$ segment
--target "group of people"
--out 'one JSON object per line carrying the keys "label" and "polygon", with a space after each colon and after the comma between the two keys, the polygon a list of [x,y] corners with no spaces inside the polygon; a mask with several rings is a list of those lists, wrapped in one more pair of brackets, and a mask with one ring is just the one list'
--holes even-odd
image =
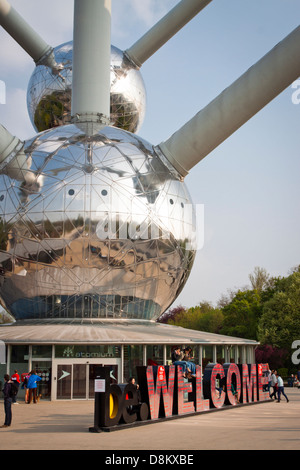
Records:
{"label": "group of people", "polygon": [[[18,404],[16,400],[21,383],[20,376],[16,369],[11,377],[7,374],[4,375],[4,386],[2,391],[4,398],[4,404],[5,420],[4,424],[0,427],[5,428],[11,426],[12,418],[12,404]],[[36,374],[35,370],[33,370],[24,376],[23,384],[25,391],[25,402],[29,404],[33,401],[35,404],[37,401],[37,383],[42,379]]]}
{"label": "group of people", "polygon": [[[273,398],[279,402],[281,401],[281,394],[285,397],[287,402],[289,402],[289,400],[284,390],[284,383],[282,378],[276,370],[269,370],[268,376],[269,394],[270,398],[273,399]],[[273,390],[271,394],[271,389],[273,389]]]}
{"label": "group of people", "polygon": [[176,347],[173,351],[171,356],[173,365],[178,365],[182,367],[183,376],[186,378],[196,377],[196,366],[194,362],[192,362],[193,357],[192,354],[192,350],[190,347],[186,347],[182,351],[180,347]]}
{"label": "group of people", "polygon": [[293,387],[295,387],[300,388],[300,379],[299,381],[300,375],[300,371],[298,371],[297,375],[291,374],[290,378],[288,380],[288,386]]}

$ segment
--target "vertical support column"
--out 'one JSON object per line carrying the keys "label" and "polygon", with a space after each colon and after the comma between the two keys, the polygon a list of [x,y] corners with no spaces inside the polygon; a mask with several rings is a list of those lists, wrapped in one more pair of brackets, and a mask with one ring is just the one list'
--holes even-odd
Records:
{"label": "vertical support column", "polygon": [[252,363],[256,363],[255,356],[255,348],[253,345],[251,349],[252,359]]}
{"label": "vertical support column", "polygon": [[31,371],[32,369],[32,345],[29,345],[28,358],[28,363],[29,369],[27,370]]}
{"label": "vertical support column", "polygon": [[147,366],[147,346],[145,345],[143,345],[143,366]]}
{"label": "vertical support column", "polygon": [[225,345],[224,348],[224,359],[225,363],[229,363],[230,361],[230,346]]}
{"label": "vertical support column", "polygon": [[242,361],[243,365],[245,363],[247,363],[246,348],[246,346],[242,346]]}
{"label": "vertical support column", "polygon": [[9,343],[7,346],[7,351],[6,368],[6,372],[9,376],[10,374],[11,358],[11,349],[12,347]]}
{"label": "vertical support column", "polygon": [[213,345],[213,363],[216,363],[217,361],[217,346],[215,345]]}
{"label": "vertical support column", "polygon": [[235,358],[235,363],[238,364],[239,357],[238,350],[238,345],[236,345],[235,348],[235,353],[234,360]]}
{"label": "vertical support column", "polygon": [[121,383],[125,382],[124,381],[124,346],[122,343],[121,348],[121,369],[120,373],[121,379]]}
{"label": "vertical support column", "polygon": [[[199,364],[201,367],[202,368],[203,352],[203,348],[201,344],[199,347],[199,353],[198,351],[199,357]],[[203,374],[203,370],[201,369],[202,370],[202,374]]]}
{"label": "vertical support column", "polygon": [[164,343],[163,348],[163,364],[166,365],[167,357],[166,350],[166,346]]}
{"label": "vertical support column", "polygon": [[74,0],[74,27],[73,50],[73,68],[72,91],[72,108],[71,112],[73,120],[82,122],[91,121],[97,121],[105,124],[109,124],[110,108],[110,61],[111,41],[110,37],[111,27],[111,0]]}
{"label": "vertical support column", "polygon": [[53,343],[52,347],[51,362],[51,396],[50,400],[52,401],[56,399],[56,383],[57,385],[56,377],[54,377],[54,370],[55,352],[55,346]]}

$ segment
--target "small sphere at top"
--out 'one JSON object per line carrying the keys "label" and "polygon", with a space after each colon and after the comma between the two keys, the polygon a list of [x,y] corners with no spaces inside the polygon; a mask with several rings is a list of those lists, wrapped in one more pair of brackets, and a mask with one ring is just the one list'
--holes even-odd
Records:
{"label": "small sphere at top", "polygon": [[[71,121],[72,69],[73,42],[71,41],[55,47],[53,51],[56,63],[60,66],[60,73],[55,75],[47,65],[37,65],[30,79],[27,92],[27,106],[30,119],[35,130],[39,132],[72,122]],[[124,56],[123,52],[114,46],[111,46],[111,66],[110,79],[111,83],[110,98],[110,125],[134,133],[139,131],[144,121],[146,102],[146,94],[143,80],[140,71],[130,66],[129,62]],[[99,77],[99,87],[101,78]]]}

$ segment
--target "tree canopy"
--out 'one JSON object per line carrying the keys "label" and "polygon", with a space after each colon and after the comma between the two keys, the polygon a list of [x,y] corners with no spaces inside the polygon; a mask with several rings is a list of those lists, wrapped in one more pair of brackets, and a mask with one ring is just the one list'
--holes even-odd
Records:
{"label": "tree canopy", "polygon": [[186,308],[181,305],[171,309],[158,319],[158,321],[198,330],[256,340],[260,342],[260,354],[265,347],[265,354],[270,354],[270,349],[276,357],[291,357],[292,353],[291,347],[294,340],[300,340],[300,265],[292,270],[286,277],[271,277],[265,269],[256,267],[253,273],[249,274],[250,286],[246,288],[235,290],[231,290],[227,296],[222,295],[216,308],[210,302],[204,301],[193,307]]}

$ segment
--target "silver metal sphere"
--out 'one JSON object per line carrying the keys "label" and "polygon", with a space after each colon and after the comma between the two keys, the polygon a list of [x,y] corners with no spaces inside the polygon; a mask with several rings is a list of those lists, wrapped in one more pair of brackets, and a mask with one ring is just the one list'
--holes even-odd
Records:
{"label": "silver metal sphere", "polygon": [[90,123],[65,125],[40,133],[25,143],[31,177],[22,182],[0,175],[0,297],[2,305],[17,319],[42,318],[131,318],[154,320],[173,303],[188,278],[195,256],[194,240],[195,224],[193,208],[187,188],[162,162],[150,144],[135,135],[113,127]]}
{"label": "silver metal sphere", "polygon": [[[54,74],[49,67],[42,65],[37,65],[30,79],[27,92],[27,106],[30,119],[35,130],[39,132],[71,122],[72,67],[73,42],[69,41],[55,48],[53,52],[56,61],[62,68],[59,74]],[[135,133],[139,131],[144,120],[146,104],[146,95],[144,83],[140,72],[130,66],[122,51],[111,45],[111,98],[110,121],[113,126]]]}

